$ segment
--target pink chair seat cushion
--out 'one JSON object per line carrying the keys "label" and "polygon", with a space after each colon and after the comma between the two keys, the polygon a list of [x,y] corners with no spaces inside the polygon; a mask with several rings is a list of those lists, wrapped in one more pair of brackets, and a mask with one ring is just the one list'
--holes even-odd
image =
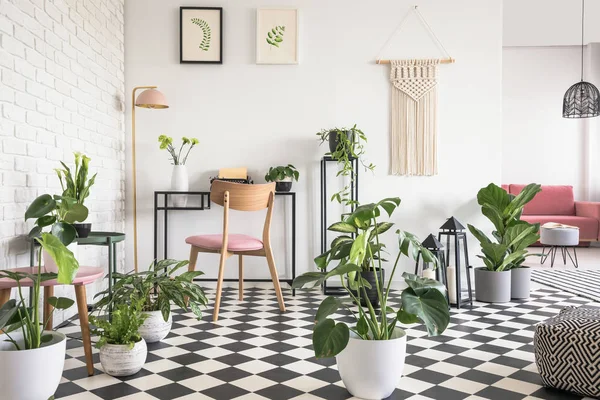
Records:
{"label": "pink chair seat cushion", "polygon": [[[74,285],[86,285],[95,281],[103,277],[104,275],[104,268],[98,267],[80,266],[78,270],[75,278],[71,284]],[[0,289],[4,289],[17,287],[16,281],[9,278],[0,278]],[[16,272],[20,272],[32,274],[37,273],[39,267],[24,267],[20,268],[10,269],[7,271]],[[49,280],[41,282],[41,286],[54,286],[61,285],[55,280]],[[22,286],[32,286],[33,282],[29,279],[20,280]]]}
{"label": "pink chair seat cushion", "polygon": [[[248,251],[259,250],[263,248],[263,242],[260,240],[250,236],[242,234],[230,234],[228,237],[228,250],[233,251]],[[223,238],[222,234],[208,234],[206,235],[201,235],[191,236],[186,239],[186,243],[190,244],[197,247],[213,250],[221,250]]]}
{"label": "pink chair seat cushion", "polygon": [[554,215],[523,215],[521,219],[530,223],[539,223],[542,225],[548,222],[554,222],[579,227],[579,237],[581,241],[590,240],[594,240],[598,237],[599,227],[599,221],[594,218],[578,216]]}
{"label": "pink chair seat cushion", "polygon": [[[554,215],[575,216],[575,203],[573,190],[573,186],[563,185],[543,185],[541,191],[523,208],[523,215]],[[525,185],[517,184],[510,184],[510,193],[516,195],[522,191]]]}

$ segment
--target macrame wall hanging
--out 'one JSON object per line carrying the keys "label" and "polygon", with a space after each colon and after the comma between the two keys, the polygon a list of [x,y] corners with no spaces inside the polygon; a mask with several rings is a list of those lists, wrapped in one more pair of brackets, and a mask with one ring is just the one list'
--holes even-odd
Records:
{"label": "macrame wall hanging", "polygon": [[415,5],[405,16],[384,45],[380,53],[381,54],[396,34],[410,13],[414,12],[434,40],[448,57],[443,59],[383,60],[378,56],[376,63],[381,64],[391,64],[390,80],[392,84],[391,105],[391,173],[395,175],[414,176],[429,176],[437,174],[437,65],[455,62],[433,32]]}

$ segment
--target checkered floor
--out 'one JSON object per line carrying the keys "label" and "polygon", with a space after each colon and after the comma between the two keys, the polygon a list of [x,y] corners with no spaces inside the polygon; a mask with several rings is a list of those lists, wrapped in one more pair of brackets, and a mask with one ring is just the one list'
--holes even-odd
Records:
{"label": "checkered floor", "polygon": [[[95,376],[87,377],[83,349],[79,340],[69,339],[63,378],[55,397],[72,400],[113,399],[139,400],[260,399],[284,400],[288,399],[331,400],[352,398],[341,382],[334,359],[316,360],[310,342],[314,314],[323,296],[317,291],[299,291],[295,297],[286,291],[287,313],[280,314],[273,290],[248,287],[244,302],[237,301],[237,290],[225,288],[219,324],[210,323],[212,309],[208,309],[202,321],[197,321],[189,314],[174,309],[174,321],[171,333],[163,342],[150,344],[146,365],[137,375],[117,379],[103,373],[95,348]],[[502,399],[582,399],[580,397],[542,387],[534,361],[532,340],[535,323],[552,316],[565,306],[589,304],[589,300],[552,289],[539,289],[526,301],[495,305],[476,303],[473,309],[452,310],[451,324],[442,337],[428,338],[423,326],[415,325],[408,328],[407,358],[403,378],[390,399]],[[72,337],[78,337],[79,326],[72,324],[60,330]],[[339,314],[335,319],[352,321],[347,315]]]}

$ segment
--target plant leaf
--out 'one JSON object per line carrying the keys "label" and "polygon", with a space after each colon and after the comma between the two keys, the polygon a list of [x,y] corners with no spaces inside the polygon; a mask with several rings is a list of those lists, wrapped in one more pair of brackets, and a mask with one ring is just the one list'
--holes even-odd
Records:
{"label": "plant leaf", "polygon": [[59,272],[57,278],[58,283],[65,284],[70,284],[73,280],[79,267],[79,263],[74,257],[72,252],[66,248],[64,244],[56,237],[51,234],[43,233],[41,237],[36,239],[54,260],[58,267]]}
{"label": "plant leaf", "polygon": [[412,288],[408,288],[403,291],[401,296],[402,304],[402,308],[408,313],[416,315],[425,325],[430,336],[435,336],[441,334],[449,324],[450,318],[448,311],[448,304],[444,295],[438,289],[430,289],[421,295],[417,295]]}
{"label": "plant leaf", "polygon": [[35,199],[25,212],[25,220],[32,218],[40,218],[52,211],[56,208],[56,203],[54,199],[48,194],[44,194]]}
{"label": "plant leaf", "polygon": [[74,303],[74,300],[73,300],[69,298],[61,297],[57,297],[59,298],[52,296],[54,297],[49,297],[47,300],[48,304],[52,305],[54,308],[59,309],[67,309],[71,307]]}
{"label": "plant leaf", "polygon": [[325,319],[316,325],[313,331],[313,347],[317,358],[333,357],[343,350],[346,346],[349,340],[349,329],[347,325],[343,323],[336,323],[331,319]]}

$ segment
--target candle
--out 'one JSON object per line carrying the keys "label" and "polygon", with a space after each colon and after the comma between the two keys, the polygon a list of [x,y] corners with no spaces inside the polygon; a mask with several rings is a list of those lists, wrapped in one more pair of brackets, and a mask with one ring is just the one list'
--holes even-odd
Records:
{"label": "candle", "polygon": [[451,266],[446,267],[448,283],[447,281],[448,289],[449,300],[451,304],[456,304],[457,300],[456,285],[456,272],[455,267]]}
{"label": "candle", "polygon": [[434,270],[430,268],[431,269],[427,269],[423,270],[422,277],[424,278],[436,280],[436,274]]}

